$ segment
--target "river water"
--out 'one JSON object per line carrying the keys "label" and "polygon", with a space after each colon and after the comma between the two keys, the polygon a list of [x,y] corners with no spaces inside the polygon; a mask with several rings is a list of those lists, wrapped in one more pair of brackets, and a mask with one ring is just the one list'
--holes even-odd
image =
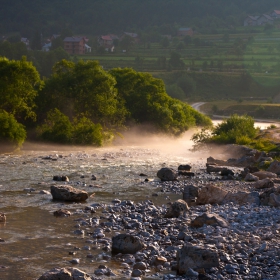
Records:
{"label": "river water", "polygon": [[[159,205],[166,203],[167,195],[161,193],[156,197],[151,195],[158,192],[156,172],[162,167],[171,167],[176,169],[181,164],[195,164],[197,168],[205,166],[206,159],[210,154],[205,153],[193,153],[189,151],[191,146],[190,137],[193,130],[177,140],[160,136],[152,136],[146,137],[138,131],[134,136],[126,136],[123,140],[119,140],[114,147],[98,148],[59,147],[30,143],[25,145],[20,152],[0,155],[0,212],[5,213],[7,217],[7,222],[0,225],[0,238],[6,242],[0,242],[0,280],[21,279],[27,280],[36,279],[50,268],[72,266],[69,262],[74,257],[68,254],[75,247],[83,248],[86,244],[86,238],[74,234],[76,219],[80,217],[82,208],[95,203],[110,203],[115,198],[126,200],[140,201],[148,199]],[[53,201],[51,194],[41,194],[40,191],[50,191],[50,186],[56,183],[52,180],[54,175],[65,175],[69,177],[71,185],[95,195],[82,204],[78,203],[66,203]],[[85,258],[89,251],[82,250],[78,251],[77,258],[82,258],[78,268],[92,274],[100,263],[101,249],[94,248],[90,253],[94,255],[93,259]],[[74,214],[67,218],[55,218],[53,212],[61,208],[69,210]],[[120,269],[119,264],[109,264],[117,275]],[[91,175],[96,175],[97,181],[91,181]],[[169,195],[171,199],[179,198],[179,195]],[[144,183],[144,178],[150,178],[150,183]],[[138,176],[143,172],[145,177]],[[214,157],[220,157],[216,153]]]}

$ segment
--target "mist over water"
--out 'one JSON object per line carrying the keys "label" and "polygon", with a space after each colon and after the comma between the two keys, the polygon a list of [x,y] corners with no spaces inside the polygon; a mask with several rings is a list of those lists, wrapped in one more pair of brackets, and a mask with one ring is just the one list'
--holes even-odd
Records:
{"label": "mist over water", "polygon": [[[69,252],[75,247],[83,248],[87,238],[73,235],[76,219],[80,217],[78,213],[86,206],[95,203],[110,203],[115,197],[124,200],[142,201],[148,199],[153,200],[155,204],[161,205],[167,203],[167,195],[160,192],[158,198],[151,195],[158,192],[156,183],[158,179],[155,174],[162,167],[170,167],[176,169],[181,164],[190,164],[196,166],[197,170],[205,167],[206,158],[211,155],[217,158],[222,158],[223,154],[220,148],[207,151],[190,152],[193,144],[190,138],[198,129],[193,129],[178,138],[152,133],[145,133],[143,127],[136,127],[123,133],[123,138],[117,138],[111,146],[101,148],[55,145],[36,143],[25,143],[22,150],[11,154],[0,154],[0,212],[6,213],[7,219],[7,224],[0,224],[0,237],[6,241],[0,243],[0,280],[20,279],[29,280],[37,278],[46,271],[54,267],[66,267],[74,256],[69,256]],[[51,194],[40,194],[40,191],[50,191],[50,186],[57,183],[52,180],[54,175],[65,175],[69,177],[70,185],[96,195],[87,200],[86,203],[68,203],[53,201]],[[82,263],[77,267],[91,274],[100,263],[101,249],[89,251],[97,256],[91,260],[85,257],[88,252],[79,251],[77,257],[81,257]],[[54,217],[53,212],[61,208],[69,210],[75,214],[68,218],[60,219]],[[92,173],[97,177],[97,181],[91,181]],[[116,264],[113,264],[116,274],[119,268]],[[144,178],[149,178],[150,182],[144,184]],[[148,175],[144,177],[139,176],[140,172]],[[55,160],[44,159],[49,156]],[[177,198],[169,195],[172,200]],[[99,188],[93,186],[99,184]]]}

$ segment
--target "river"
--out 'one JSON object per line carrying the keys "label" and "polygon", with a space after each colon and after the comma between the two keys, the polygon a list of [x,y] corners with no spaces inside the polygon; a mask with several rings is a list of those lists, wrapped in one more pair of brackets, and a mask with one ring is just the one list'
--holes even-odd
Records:
{"label": "river", "polygon": [[[167,202],[167,195],[159,193],[155,198],[152,193],[157,193],[156,184],[157,179],[156,174],[161,167],[168,166],[176,169],[181,164],[196,164],[196,166],[205,166],[206,159],[210,154],[205,153],[193,153],[189,151],[192,144],[190,138],[194,131],[187,132],[182,138],[176,140],[160,136],[144,136],[143,132],[135,131],[117,142],[114,147],[96,148],[85,148],[42,145],[31,143],[26,143],[20,152],[0,155],[0,211],[6,214],[8,221],[4,224],[0,224],[0,238],[6,242],[0,242],[0,280],[21,279],[27,280],[36,279],[46,271],[54,267],[64,267],[69,266],[69,262],[73,257],[68,254],[74,247],[83,248],[86,244],[86,238],[74,235],[76,219],[80,217],[83,208],[94,203],[111,203],[112,199],[117,198],[124,200],[129,199],[135,201],[150,199],[156,204],[160,205]],[[41,194],[40,191],[50,191],[50,186],[55,183],[52,179],[54,175],[65,175],[69,177],[71,185],[91,193],[95,193],[94,197],[89,198],[86,203],[66,203],[53,201],[51,194]],[[78,255],[83,256],[78,268],[90,273],[94,271],[100,262],[101,248],[93,248],[94,258],[90,259],[86,258],[87,251],[81,250]],[[68,218],[55,218],[53,212],[61,208],[68,209],[74,214]],[[119,264],[109,264],[117,275],[120,269]],[[98,178],[95,182],[90,179],[93,174]],[[171,199],[179,198],[179,195],[169,195]],[[144,178],[149,178],[150,182],[144,184]],[[139,176],[140,172],[148,175],[144,177]]]}

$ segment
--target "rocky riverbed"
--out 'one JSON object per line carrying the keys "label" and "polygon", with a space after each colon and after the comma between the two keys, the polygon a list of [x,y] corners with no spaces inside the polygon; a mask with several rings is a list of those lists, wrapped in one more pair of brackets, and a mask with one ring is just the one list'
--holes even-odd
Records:
{"label": "rocky riverbed", "polygon": [[[262,178],[255,178],[253,182],[244,178],[253,171],[232,160],[226,161],[232,156],[224,151],[219,155],[215,152],[215,157],[223,156],[221,163],[210,158],[206,167],[208,154],[193,155],[181,152],[179,156],[172,154],[167,155],[155,150],[133,148],[93,152],[89,151],[45,155],[35,152],[19,155],[3,155],[0,159],[1,166],[6,173],[1,173],[0,211],[4,213],[7,221],[0,224],[0,243],[2,255],[0,259],[0,279],[57,279],[62,276],[69,279],[280,279],[280,249],[278,243],[280,235],[280,209],[277,204],[279,183],[277,174],[269,179],[269,184],[260,184]],[[51,185],[56,186],[70,185],[89,194],[85,202],[74,202],[52,201]],[[176,180],[162,182],[157,176],[157,172],[162,168],[172,168]],[[191,165],[188,175],[179,175],[179,165]],[[15,246],[24,246],[17,257],[11,252]],[[257,162],[261,158],[252,152],[246,157],[247,163],[254,157]],[[18,233],[10,226],[13,222],[23,226],[25,233],[17,227]],[[23,207],[29,214],[24,224],[22,212]],[[223,166],[223,169],[209,170],[209,166],[216,167]],[[31,234],[32,230],[27,227],[26,222],[36,232],[36,236]],[[28,248],[20,241],[28,238]],[[7,183],[12,173],[15,181]],[[266,160],[270,156],[261,154]],[[183,197],[189,206],[184,205]],[[34,255],[30,256],[30,249]]]}

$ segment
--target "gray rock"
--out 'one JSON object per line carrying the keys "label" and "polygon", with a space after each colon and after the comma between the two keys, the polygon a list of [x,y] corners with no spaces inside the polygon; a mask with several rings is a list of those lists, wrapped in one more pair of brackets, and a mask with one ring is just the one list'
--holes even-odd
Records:
{"label": "gray rock", "polygon": [[269,178],[265,178],[267,179],[258,180],[260,181],[255,182],[252,186],[257,189],[270,188],[274,187],[274,182]]}
{"label": "gray rock", "polygon": [[186,215],[186,212],[190,210],[189,209],[188,205],[184,200],[180,199],[172,203],[164,217],[167,218],[177,218],[182,215]]}
{"label": "gray rock", "polygon": [[280,175],[280,162],[276,160],[272,162],[268,168],[267,171],[274,173],[277,173],[275,174]]}
{"label": "gray rock", "polygon": [[85,201],[89,196],[87,192],[80,190],[68,185],[63,185],[59,186],[51,186],[51,193],[53,197],[54,200],[59,200],[75,202]]}
{"label": "gray rock", "polygon": [[253,175],[258,177],[260,181],[261,180],[267,178],[277,178],[277,174],[271,172],[265,171],[259,171],[254,173],[253,174]]}
{"label": "gray rock", "polygon": [[163,181],[173,181],[177,179],[178,175],[178,174],[174,169],[170,168],[161,168],[157,173],[157,177],[161,179]]}
{"label": "gray rock", "polygon": [[199,191],[198,193],[197,204],[221,204],[226,196],[228,192],[224,190],[223,189],[213,185],[207,185],[209,186],[202,187]]}
{"label": "gray rock", "polygon": [[249,173],[245,176],[244,180],[248,182],[258,181],[259,179],[259,177],[254,175],[250,173]]}
{"label": "gray rock", "polygon": [[205,213],[200,216],[196,217],[195,219],[191,221],[191,226],[197,228],[202,227],[205,225],[217,226],[224,227],[224,228],[228,227],[226,220],[219,216],[220,215],[214,214]]}
{"label": "gray rock", "polygon": [[276,193],[271,193],[269,197],[268,205],[276,207],[279,207],[280,205],[280,195],[274,194]]}
{"label": "gray rock", "polygon": [[117,253],[129,254],[133,254],[140,250],[144,248],[144,244],[140,239],[139,237],[133,236],[129,234],[119,234],[119,235],[112,237],[112,253],[116,254]]}
{"label": "gray rock", "polygon": [[194,270],[199,269],[203,269],[201,268],[208,269],[214,267],[218,267],[219,265],[219,260],[218,253],[214,251],[209,249],[205,249],[201,247],[189,245],[187,245],[177,251],[177,262],[178,274],[181,275],[186,274],[190,268]]}
{"label": "gray rock", "polygon": [[178,167],[178,171],[190,171],[192,167],[190,165],[186,164],[187,165],[181,165]]}
{"label": "gray rock", "polygon": [[230,192],[228,193],[223,201],[223,204],[227,203],[232,202],[236,204],[243,205],[248,203],[250,204],[254,204],[259,205],[260,203],[259,193],[255,191],[256,192],[242,192],[232,193]]}
{"label": "gray rock", "polygon": [[189,185],[184,187],[183,196],[183,200],[184,200],[188,202],[188,201],[197,197],[198,197],[198,187],[191,185]]}

